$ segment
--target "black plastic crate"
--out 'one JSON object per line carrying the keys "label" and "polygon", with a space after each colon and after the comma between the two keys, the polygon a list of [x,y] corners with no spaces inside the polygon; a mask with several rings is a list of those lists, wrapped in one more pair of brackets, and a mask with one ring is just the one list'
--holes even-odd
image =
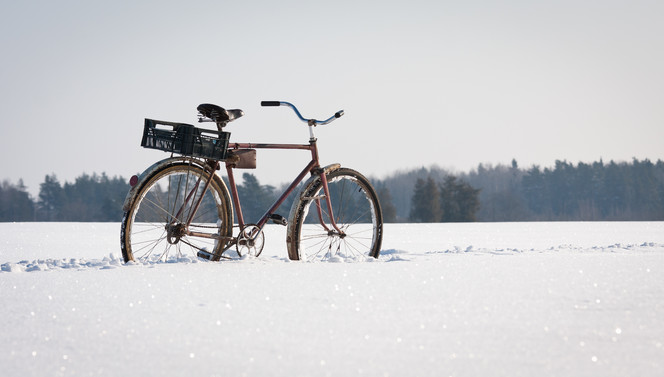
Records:
{"label": "black plastic crate", "polygon": [[145,119],[144,131],[141,143],[142,147],[170,152],[183,155],[204,158],[219,160],[224,160],[227,156],[227,152],[230,133],[197,128],[195,126],[187,124]]}

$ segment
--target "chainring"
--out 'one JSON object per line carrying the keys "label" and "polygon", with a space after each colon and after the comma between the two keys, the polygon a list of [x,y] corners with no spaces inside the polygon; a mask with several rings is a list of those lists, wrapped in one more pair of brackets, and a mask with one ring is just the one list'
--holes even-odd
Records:
{"label": "chainring", "polygon": [[257,257],[261,254],[264,246],[264,233],[256,224],[246,224],[237,237],[236,250],[239,257],[242,257],[246,255]]}

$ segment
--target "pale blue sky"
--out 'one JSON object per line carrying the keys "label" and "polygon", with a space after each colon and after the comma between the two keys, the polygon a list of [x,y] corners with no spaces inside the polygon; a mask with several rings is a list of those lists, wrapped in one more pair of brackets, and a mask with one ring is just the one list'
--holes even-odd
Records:
{"label": "pale blue sky", "polygon": [[[346,116],[318,131],[322,163],[338,162],[379,178],[395,171],[434,164],[465,172],[481,163],[508,164],[515,157],[521,166],[552,166],[557,158],[572,161],[664,159],[664,1],[621,1],[315,1],[37,1],[3,2],[0,12],[0,123],[2,138],[0,179],[23,180],[34,194],[46,174],[55,173],[62,182],[92,172],[129,177],[167,154],[139,148],[143,118],[195,123],[197,104],[207,102],[244,110],[246,115],[229,126],[234,141],[279,142],[307,142],[308,132],[287,108],[260,108],[260,100],[283,100],[295,103],[306,116],[323,118],[343,108]],[[307,161],[303,152],[259,152],[257,174],[262,183],[288,182]],[[295,166],[278,175],[282,163]]]}

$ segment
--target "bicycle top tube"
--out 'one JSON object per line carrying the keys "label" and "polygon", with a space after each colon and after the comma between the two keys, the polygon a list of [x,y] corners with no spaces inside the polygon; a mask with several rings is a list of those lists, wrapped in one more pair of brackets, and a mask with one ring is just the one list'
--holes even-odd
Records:
{"label": "bicycle top tube", "polygon": [[304,118],[296,107],[291,103],[283,101],[262,101],[260,106],[286,106],[291,108],[296,114],[300,120],[306,123],[311,126],[321,125],[325,125],[330,123],[336,119],[344,115],[344,111],[340,110],[328,119],[320,121],[312,118],[308,119]]}

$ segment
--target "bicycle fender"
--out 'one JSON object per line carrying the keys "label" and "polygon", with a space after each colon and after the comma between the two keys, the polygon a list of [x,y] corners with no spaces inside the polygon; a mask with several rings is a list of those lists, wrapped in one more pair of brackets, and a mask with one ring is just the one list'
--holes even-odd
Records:
{"label": "bicycle fender", "polygon": [[[313,175],[304,183],[303,188],[298,194],[298,198],[302,196],[306,190],[312,183],[320,178],[318,174],[314,174],[316,175]],[[335,163],[331,164],[321,168],[322,171],[327,175],[341,168],[341,165],[338,163]]]}
{"label": "bicycle fender", "polygon": [[333,163],[322,168],[323,170],[326,175],[341,168],[341,165],[338,163]]}
{"label": "bicycle fender", "polygon": [[200,167],[204,166],[196,160],[180,157],[171,157],[158,161],[143,171],[138,177],[137,183],[131,188],[127,194],[123,203],[123,211],[125,212],[129,211],[134,201],[136,193],[140,190],[154,173],[166,167],[180,163],[185,163],[199,166]]}

